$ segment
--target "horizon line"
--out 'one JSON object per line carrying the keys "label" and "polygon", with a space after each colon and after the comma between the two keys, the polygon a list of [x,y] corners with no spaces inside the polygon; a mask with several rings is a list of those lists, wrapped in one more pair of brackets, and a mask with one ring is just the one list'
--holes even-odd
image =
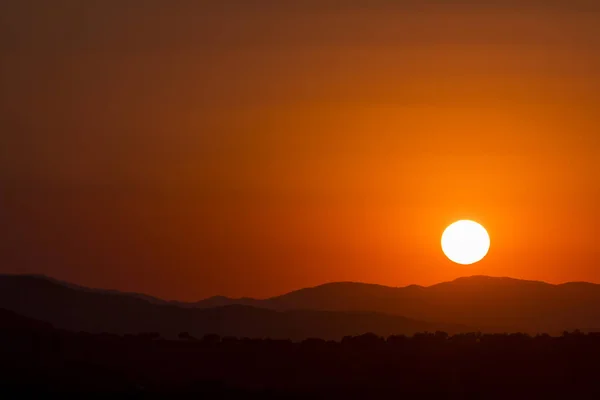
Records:
{"label": "horizon line", "polygon": [[310,290],[325,286],[332,285],[348,284],[370,286],[375,286],[383,288],[396,289],[416,288],[427,289],[446,284],[450,284],[462,280],[482,278],[497,280],[506,280],[540,284],[556,287],[572,284],[584,284],[600,286],[600,283],[585,281],[571,281],[555,284],[540,280],[525,279],[515,278],[507,276],[478,275],[461,276],[451,280],[441,282],[426,286],[415,284],[411,284],[403,286],[392,286],[374,283],[355,281],[331,281],[312,286],[308,286],[288,291],[281,294],[264,298],[244,297],[231,297],[223,295],[216,295],[210,296],[193,301],[169,300],[153,295],[141,292],[125,291],[117,289],[99,288],[86,286],[53,277],[45,274],[35,273],[0,273],[0,277],[26,277],[44,279],[63,286],[84,291],[90,291],[144,297],[165,303],[191,305],[207,300],[219,298],[231,300],[243,300],[266,301],[304,290]]}

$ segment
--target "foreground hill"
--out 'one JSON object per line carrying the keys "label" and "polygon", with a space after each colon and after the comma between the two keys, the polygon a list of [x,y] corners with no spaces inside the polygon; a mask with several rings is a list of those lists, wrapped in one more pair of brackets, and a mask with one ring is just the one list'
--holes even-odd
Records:
{"label": "foreground hill", "polygon": [[139,295],[85,289],[59,283],[42,277],[26,276],[0,276],[0,307],[37,320],[46,321],[58,328],[95,333],[107,332],[121,334],[147,332],[157,332],[166,337],[174,337],[183,331],[199,338],[209,333],[224,336],[287,338],[298,340],[313,337],[328,339],[340,339],[344,336],[373,332],[383,336],[394,334],[412,334],[416,332],[441,330],[451,333],[469,330],[468,327],[450,324],[424,322],[399,316],[360,311],[345,312],[300,310],[277,311],[242,305],[233,305],[209,308],[187,308],[169,304],[158,304]]}
{"label": "foreground hill", "polygon": [[152,335],[119,335],[80,333],[57,329],[46,324],[0,309],[0,397],[5,398],[55,398],[57,394],[84,398],[120,394],[135,398],[171,398],[179,394],[201,398],[345,398],[446,398],[453,399],[476,398],[494,399],[531,398],[597,398],[600,393],[599,373],[600,334],[571,333],[558,337],[543,335],[533,337],[521,334],[487,334],[469,333],[450,336],[442,333],[417,334],[412,337],[400,336],[380,337],[370,334],[345,338],[339,342],[311,339],[300,342],[285,340],[218,338],[213,335],[197,340],[164,340]]}
{"label": "foreground hill", "polygon": [[[412,286],[397,288],[357,283],[334,283],[299,290],[280,296],[264,300],[218,298],[219,304],[251,304],[260,307],[278,310],[304,309],[338,311],[372,311],[431,321],[441,321],[467,325],[485,331],[515,331],[558,334],[566,330],[600,331],[600,285],[585,283],[572,283],[553,285],[542,282],[480,276],[474,276],[428,287]],[[212,298],[194,304],[197,308],[211,305],[216,300]]]}

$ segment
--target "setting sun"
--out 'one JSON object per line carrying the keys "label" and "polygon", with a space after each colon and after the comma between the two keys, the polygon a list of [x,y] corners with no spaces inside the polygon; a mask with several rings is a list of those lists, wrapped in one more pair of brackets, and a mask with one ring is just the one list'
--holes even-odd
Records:
{"label": "setting sun", "polygon": [[450,225],[443,233],[441,243],[444,254],[452,261],[456,263],[466,265],[473,264],[482,260],[488,253],[490,246],[490,238],[487,232],[483,226],[473,221],[463,220]]}

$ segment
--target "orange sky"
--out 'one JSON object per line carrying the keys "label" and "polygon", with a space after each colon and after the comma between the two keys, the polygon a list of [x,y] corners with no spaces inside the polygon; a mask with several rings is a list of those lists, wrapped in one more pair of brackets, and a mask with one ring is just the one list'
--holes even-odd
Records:
{"label": "orange sky", "polygon": [[[0,6],[0,272],[41,273],[86,285],[149,293],[169,299],[194,300],[214,294],[263,297],[330,281],[362,281],[387,285],[430,284],[466,275],[483,274],[559,282],[578,280],[600,282],[600,244],[597,231],[600,221],[600,7],[586,1],[527,2],[488,0],[477,6],[442,6],[440,1],[355,1],[342,5],[308,0],[297,6],[268,0],[199,2],[107,1],[94,4],[71,0],[57,2],[5,0]],[[490,253],[482,263],[468,267],[450,264],[441,253],[439,239],[446,225],[461,218],[475,219],[487,227],[493,241]]]}

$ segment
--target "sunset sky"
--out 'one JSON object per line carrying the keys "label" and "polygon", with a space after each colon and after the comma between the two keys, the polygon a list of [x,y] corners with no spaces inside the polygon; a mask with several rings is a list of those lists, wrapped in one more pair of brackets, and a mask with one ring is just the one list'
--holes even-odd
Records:
{"label": "sunset sky", "polygon": [[[83,285],[147,293],[169,299],[194,300],[213,295],[266,297],[331,281],[357,281],[394,286],[427,285],[468,275],[508,276],[552,282],[600,280],[600,2],[571,0],[539,1],[483,0],[477,5],[448,5],[449,1],[388,0],[323,1],[227,0],[198,1],[124,0],[1,0],[0,5],[0,273],[41,273]],[[491,252],[481,263],[464,267],[446,260],[439,241],[445,227],[459,219],[474,219],[486,227],[491,237]]]}

